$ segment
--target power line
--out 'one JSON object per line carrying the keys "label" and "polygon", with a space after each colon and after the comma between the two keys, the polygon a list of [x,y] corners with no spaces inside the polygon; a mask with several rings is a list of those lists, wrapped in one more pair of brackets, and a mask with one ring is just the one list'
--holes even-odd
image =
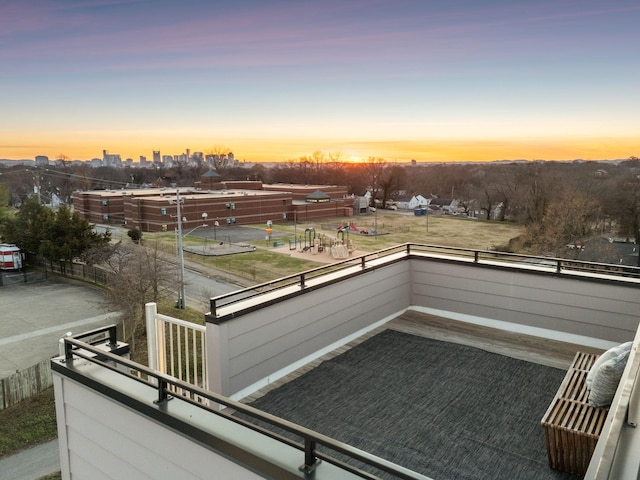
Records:
{"label": "power line", "polygon": [[71,177],[83,180],[89,180],[97,182],[102,182],[125,187],[132,184],[129,182],[123,182],[115,180],[107,180],[103,178],[99,178],[76,174],[73,173],[61,172],[44,168],[45,169],[41,169],[36,168],[32,169],[15,170],[4,172],[0,172],[0,176],[19,173],[29,173],[33,175],[38,174],[45,174],[51,177],[63,178],[67,178]]}

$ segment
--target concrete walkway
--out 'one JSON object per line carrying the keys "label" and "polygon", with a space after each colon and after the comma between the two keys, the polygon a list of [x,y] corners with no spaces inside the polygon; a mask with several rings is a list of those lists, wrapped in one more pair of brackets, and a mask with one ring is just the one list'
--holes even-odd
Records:
{"label": "concrete walkway", "polygon": [[60,471],[60,463],[58,445],[58,440],[53,440],[0,459],[0,478],[15,480],[36,480],[46,476]]}

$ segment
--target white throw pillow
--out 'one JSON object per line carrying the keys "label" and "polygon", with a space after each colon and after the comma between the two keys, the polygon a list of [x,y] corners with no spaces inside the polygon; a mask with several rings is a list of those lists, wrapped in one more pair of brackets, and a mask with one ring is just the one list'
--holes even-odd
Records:
{"label": "white throw pillow", "polygon": [[627,342],[620,345],[615,346],[606,351],[598,357],[592,366],[588,373],[586,378],[587,388],[591,390],[591,385],[595,374],[601,367],[607,361],[618,356],[622,353],[626,351],[630,351],[634,342]]}
{"label": "white throw pillow", "polygon": [[625,350],[601,364],[593,376],[589,393],[588,402],[591,406],[598,407],[603,407],[611,404],[626,365],[631,350]]}

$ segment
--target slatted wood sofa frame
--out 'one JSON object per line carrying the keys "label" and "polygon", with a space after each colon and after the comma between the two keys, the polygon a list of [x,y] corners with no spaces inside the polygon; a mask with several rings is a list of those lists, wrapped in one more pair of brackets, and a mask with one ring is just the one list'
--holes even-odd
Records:
{"label": "slatted wood sofa frame", "polygon": [[586,377],[591,367],[599,355],[579,352],[575,356],[573,362],[555,396],[541,421],[544,432],[549,464],[551,468],[573,474],[584,475],[587,469],[597,442],[603,427],[609,407],[593,407],[588,404],[588,391],[586,385]]}

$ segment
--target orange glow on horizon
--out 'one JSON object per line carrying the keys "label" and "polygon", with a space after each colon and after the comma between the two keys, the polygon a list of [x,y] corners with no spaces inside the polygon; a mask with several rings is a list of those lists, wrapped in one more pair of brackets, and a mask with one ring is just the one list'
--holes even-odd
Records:
{"label": "orange glow on horizon", "polygon": [[[376,140],[347,142],[343,140],[315,139],[253,139],[243,138],[231,139],[221,142],[232,150],[237,160],[251,162],[279,162],[294,161],[318,151],[328,156],[337,157],[346,162],[361,163],[373,158],[380,158],[390,162],[439,162],[513,160],[519,159],[574,160],[626,159],[633,155],[640,156],[640,140],[636,138],[551,138],[463,140],[449,139],[385,141]],[[121,155],[123,160],[130,158],[137,162],[141,154],[151,161],[153,150],[160,150],[162,155],[180,155],[188,149],[192,152],[211,152],[217,144],[197,137],[180,141],[153,138],[132,138],[127,141],[115,141],[105,138],[84,138],[77,134],[73,140],[43,136],[38,143],[27,142],[25,138],[14,138],[13,145],[0,145],[0,159],[34,159],[36,155],[46,155],[53,161],[61,155],[74,160],[89,160],[102,157],[102,150]]]}

